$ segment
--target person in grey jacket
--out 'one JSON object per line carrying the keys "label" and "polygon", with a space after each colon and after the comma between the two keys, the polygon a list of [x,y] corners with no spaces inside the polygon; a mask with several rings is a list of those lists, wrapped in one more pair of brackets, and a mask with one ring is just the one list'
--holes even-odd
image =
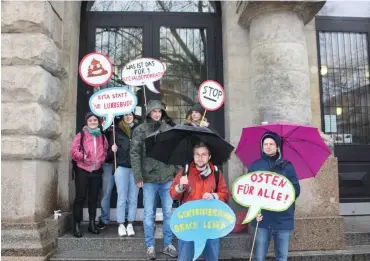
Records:
{"label": "person in grey jacket", "polygon": [[164,120],[167,115],[164,107],[160,101],[156,100],[152,100],[148,102],[145,122],[139,125],[133,132],[130,150],[131,163],[136,185],[140,188],[143,188],[144,217],[143,221],[145,238],[147,249],[147,256],[149,260],[156,260],[155,248],[154,227],[155,218],[154,205],[158,193],[161,201],[163,216],[163,228],[164,246],[163,253],[173,257],[177,257],[177,251],[172,242],[173,235],[170,226],[170,219],[172,212],[172,207],[173,201],[170,195],[170,189],[174,175],[177,172],[175,166],[171,166],[146,156],[145,138],[156,131],[163,131],[171,128]]}

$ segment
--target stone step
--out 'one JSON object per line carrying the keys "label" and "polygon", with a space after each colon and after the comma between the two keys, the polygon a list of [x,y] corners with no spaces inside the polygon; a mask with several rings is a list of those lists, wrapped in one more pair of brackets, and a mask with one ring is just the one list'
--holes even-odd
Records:
{"label": "stone step", "polygon": [[344,216],[345,237],[346,241],[346,245],[370,245],[370,216],[346,216],[345,218]]}
{"label": "stone step", "polygon": [[[142,226],[135,226],[136,233],[137,233],[135,237],[119,237],[117,233],[117,225],[110,225],[98,235],[93,235],[87,231],[87,226],[83,224],[82,229],[84,233],[84,237],[80,239],[74,238],[70,232],[58,238],[58,251],[64,251],[99,250],[103,251],[109,249],[112,251],[126,252],[139,250],[145,248],[144,234]],[[228,250],[232,249],[239,250],[245,250],[251,248],[252,235],[245,233],[237,233],[235,234],[231,234],[221,240],[221,250]],[[350,231],[345,233],[346,246],[365,245],[370,245],[370,232],[364,232]],[[155,238],[156,238],[156,246],[163,247],[162,227],[159,223],[157,226]],[[124,245],[125,249],[122,249],[122,245]],[[174,244],[176,245],[176,240],[174,240]]]}
{"label": "stone step", "polygon": [[345,235],[346,244],[347,246],[364,245],[370,245],[370,232],[346,232]]}
{"label": "stone step", "polygon": [[[133,237],[118,237],[118,229],[117,225],[110,225],[105,229],[100,231],[99,235],[90,234],[87,230],[87,225],[81,226],[81,232],[84,234],[82,238],[74,238],[71,232],[70,232],[58,238],[57,243],[58,251],[98,251],[119,252],[121,253],[141,251],[146,248],[145,243],[143,227],[141,226],[135,226],[136,235]],[[252,236],[246,233],[233,233],[221,239],[220,250],[234,250],[243,251],[251,248]],[[163,240],[162,225],[158,224],[157,223],[155,235],[155,244],[158,249],[163,249]],[[176,238],[174,236],[174,245],[177,245]]]}
{"label": "stone step", "polygon": [[[364,245],[362,246],[351,246],[344,250],[330,251],[297,251],[289,253],[288,261],[370,261],[370,245]],[[141,261],[147,260],[145,256],[145,248],[140,251],[130,252],[121,253],[123,252],[103,251],[60,251],[50,258],[50,261],[89,261],[87,260],[96,261]],[[221,250],[219,261],[224,261],[228,260],[237,261],[247,261],[250,253],[246,251],[228,250]],[[176,259],[163,255],[158,252],[156,261],[161,261],[168,260],[175,261]],[[269,254],[266,260],[271,261],[275,260],[273,254]],[[156,251],[161,251],[158,247]]]}

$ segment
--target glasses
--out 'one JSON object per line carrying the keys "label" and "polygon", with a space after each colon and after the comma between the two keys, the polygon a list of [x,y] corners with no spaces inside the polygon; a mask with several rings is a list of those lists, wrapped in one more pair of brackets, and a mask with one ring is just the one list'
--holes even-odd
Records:
{"label": "glasses", "polygon": [[209,157],[209,154],[194,154],[195,159],[196,158],[200,158]]}

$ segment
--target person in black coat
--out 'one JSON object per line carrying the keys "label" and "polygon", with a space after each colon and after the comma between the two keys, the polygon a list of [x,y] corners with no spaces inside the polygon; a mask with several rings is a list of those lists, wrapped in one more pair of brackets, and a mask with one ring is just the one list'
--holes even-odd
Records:
{"label": "person in black coat", "polygon": [[[114,164],[114,151],[116,154],[116,166],[117,166],[114,177],[117,190],[117,222],[119,223],[118,232],[119,236],[134,236],[135,232],[133,226],[133,222],[135,221],[136,217],[137,204],[139,188],[135,185],[134,176],[131,168],[130,153],[130,144],[133,131],[137,124],[133,113],[131,113],[123,116],[122,118],[115,127],[115,144],[113,140],[113,135],[110,136],[109,143],[112,144],[108,152],[108,158],[113,159]],[[126,204],[128,204],[128,214],[127,216],[128,224],[126,228],[124,224],[126,215]]]}

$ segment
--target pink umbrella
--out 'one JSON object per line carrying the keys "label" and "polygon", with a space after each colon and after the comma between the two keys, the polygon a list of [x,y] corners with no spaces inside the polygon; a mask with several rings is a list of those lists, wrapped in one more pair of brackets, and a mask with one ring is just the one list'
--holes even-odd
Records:
{"label": "pink umbrella", "polygon": [[309,126],[291,124],[287,123],[277,123],[273,124],[269,124],[249,127],[243,129],[242,135],[235,153],[245,165],[249,168],[252,162],[261,158],[261,138],[268,130],[277,133],[282,138],[282,153],[283,159],[290,161],[293,165],[299,179],[311,178],[316,176],[322,165],[330,155],[331,153],[329,149],[323,141],[317,128]]}

